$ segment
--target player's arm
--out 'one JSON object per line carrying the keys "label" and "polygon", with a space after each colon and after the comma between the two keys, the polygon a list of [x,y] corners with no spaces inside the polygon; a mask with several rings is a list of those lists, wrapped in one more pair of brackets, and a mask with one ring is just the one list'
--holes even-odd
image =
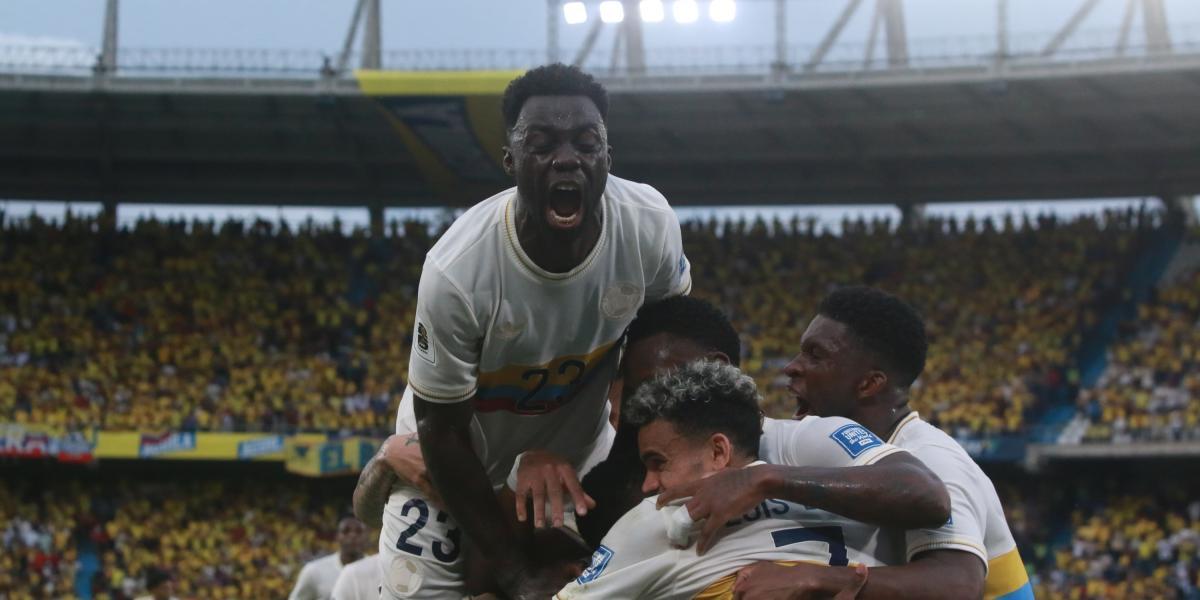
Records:
{"label": "player's arm", "polygon": [[386,439],[377,452],[363,468],[353,494],[353,508],[355,516],[369,526],[377,529],[382,527],[382,514],[394,483],[403,483],[418,488],[426,499],[441,506],[441,501],[428,478],[427,471],[420,449],[418,437],[414,434],[393,434]]}
{"label": "player's arm", "polygon": [[514,531],[510,526],[494,493],[485,469],[475,452],[471,443],[470,428],[474,410],[470,402],[441,403],[430,402],[414,394],[414,405],[422,451],[425,456],[431,480],[443,499],[447,509],[484,559],[491,563],[500,585],[512,598],[544,598],[555,590],[542,590],[530,571],[529,562],[521,551]]}
{"label": "player's arm", "polygon": [[776,465],[763,465],[757,484],[766,498],[776,498],[795,502],[837,513],[854,520],[886,527],[901,529],[936,526],[946,522],[950,515],[950,500],[940,479],[917,458],[906,452],[895,452],[870,465],[845,468],[817,467],[791,467]]}
{"label": "player's arm", "polygon": [[677,499],[691,497],[686,506],[694,521],[707,520],[701,530],[697,550],[703,554],[711,546],[723,523],[735,518],[768,498],[787,500],[830,511],[859,521],[897,529],[940,526],[950,517],[950,498],[941,480],[919,460],[907,452],[883,442],[863,427],[846,418],[810,419],[792,423],[763,437],[778,447],[772,453],[781,464],[762,465],[743,469],[729,469],[707,478],[672,489],[659,496],[659,506]]}
{"label": "player's arm", "polygon": [[[974,554],[952,550],[934,550],[917,555],[908,565],[870,568],[866,583],[857,593],[856,600],[965,600],[983,597],[985,573],[981,560]],[[803,564],[784,566],[769,562],[760,562],[742,569],[738,574],[734,598],[738,600],[759,600],[783,597],[826,597],[840,592],[855,585],[859,578],[854,567],[832,567]]]}
{"label": "player's arm", "polygon": [[[649,279],[644,299],[647,304],[667,297],[690,294],[692,286],[690,264],[683,252],[681,229],[674,211],[667,211],[667,222],[662,230],[664,234],[663,244],[656,270]],[[651,190],[656,194],[659,192]]]}

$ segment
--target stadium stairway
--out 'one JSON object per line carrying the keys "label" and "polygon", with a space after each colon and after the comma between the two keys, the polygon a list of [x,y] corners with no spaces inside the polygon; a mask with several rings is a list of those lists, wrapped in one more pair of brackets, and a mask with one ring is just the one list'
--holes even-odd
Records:
{"label": "stadium stairway", "polygon": [[[1178,273],[1182,268],[1180,261],[1200,262],[1200,252],[1183,251],[1191,246],[1183,246],[1184,227],[1164,227],[1146,234],[1142,241],[1142,249],[1134,258],[1125,274],[1125,281],[1119,301],[1113,302],[1101,316],[1096,325],[1084,333],[1077,358],[1081,387],[1093,387],[1107,368],[1108,347],[1116,340],[1119,323],[1137,315],[1137,306],[1146,299],[1167,273]],[[1056,440],[1072,420],[1076,411],[1072,402],[1049,407],[1041,416],[1036,426],[1038,441]]]}
{"label": "stadium stairway", "polygon": [[100,561],[95,543],[91,540],[86,538],[77,541],[78,561],[74,585],[76,597],[85,600],[92,600],[92,579],[94,575],[100,568]]}
{"label": "stadium stairway", "polygon": [[[1093,387],[1107,368],[1108,348],[1116,340],[1119,323],[1136,316],[1138,305],[1146,300],[1152,291],[1166,275],[1180,272],[1193,265],[1181,265],[1182,262],[1200,263],[1200,250],[1191,250],[1193,245],[1183,245],[1186,228],[1168,226],[1144,234],[1141,250],[1128,266],[1120,298],[1109,305],[1092,328],[1084,333],[1076,359],[1082,388]],[[1072,401],[1045,408],[1032,429],[1035,442],[1052,442],[1059,439],[1077,412]]]}

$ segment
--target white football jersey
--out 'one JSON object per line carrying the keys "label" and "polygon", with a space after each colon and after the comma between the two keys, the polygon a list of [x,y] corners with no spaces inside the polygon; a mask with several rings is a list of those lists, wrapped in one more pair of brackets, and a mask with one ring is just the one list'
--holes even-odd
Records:
{"label": "white football jersey", "polygon": [[726,530],[705,556],[696,555],[694,540],[699,528],[695,526],[682,503],[657,510],[655,496],[645,500],[620,519],[605,537],[586,571],[554,596],[557,600],[650,598],[658,599],[731,598],[736,571],[757,561],[800,562],[839,566],[857,564],[880,565],[865,549],[870,540],[856,537],[856,529],[843,527],[849,520],[797,504],[780,500],[767,500],[742,517],[726,524]]}
{"label": "white football jersey", "polygon": [[380,588],[382,581],[382,566],[380,554],[375,554],[363,558],[347,565],[341,570],[333,587],[331,596],[332,600],[378,600],[380,596]]}
{"label": "white football jersey", "polygon": [[474,402],[475,414],[471,429],[474,447],[495,487],[502,487],[517,454],[535,448],[552,451],[580,468],[590,455],[608,452],[595,444],[611,443],[607,390],[616,370],[619,339],[643,303],[690,292],[690,267],[683,254],[678,219],[664,198],[652,187],[609,176],[601,202],[603,228],[595,248],[579,266],[566,273],[550,273],[535,265],[518,243],[514,219],[516,188],[508,189],[466,211],[427,254],[420,280],[408,387],[398,412],[397,433],[415,432],[412,393],[434,403]]}
{"label": "white football jersey", "polygon": [[915,411],[905,417],[896,427],[889,442],[912,453],[943,481],[951,498],[951,519],[939,529],[920,529],[903,532],[884,531],[880,546],[885,555],[879,555],[882,560],[904,562],[923,551],[945,549],[967,552],[980,557],[987,570],[984,598],[989,599],[1024,600],[1033,598],[1032,589],[994,486],[987,476],[954,439],[939,429],[920,419]]}
{"label": "white football jersey", "polygon": [[329,600],[335,583],[343,566],[340,559],[340,554],[336,552],[306,563],[301,570],[294,588],[289,596],[289,600]]}

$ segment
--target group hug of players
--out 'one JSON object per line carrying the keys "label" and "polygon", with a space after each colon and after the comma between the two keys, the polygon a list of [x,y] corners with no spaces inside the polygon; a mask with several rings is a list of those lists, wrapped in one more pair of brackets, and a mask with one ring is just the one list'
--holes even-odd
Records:
{"label": "group hug of players", "polygon": [[924,368],[927,345],[923,320],[905,301],[872,288],[846,287],[828,294],[796,343],[796,356],[784,370],[798,408],[793,420],[764,418],[754,381],[739,370],[740,336],[719,308],[687,295],[693,285],[676,215],[656,189],[609,175],[613,159],[606,132],[608,97],[601,85],[575,67],[552,65],[531,70],[508,86],[502,107],[509,134],[502,164],[517,185],[466,210],[427,254],[419,285],[408,386],[399,408],[396,430],[364,470],[354,494],[354,513],[369,526],[380,527],[379,554],[342,571],[332,598],[509,598],[606,599],[647,598],[1026,599],[1033,595],[994,486],[958,444],[908,407],[908,390]]}

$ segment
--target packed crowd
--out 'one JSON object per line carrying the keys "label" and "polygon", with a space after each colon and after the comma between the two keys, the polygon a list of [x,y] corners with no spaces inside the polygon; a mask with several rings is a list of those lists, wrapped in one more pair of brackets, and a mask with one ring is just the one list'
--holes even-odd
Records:
{"label": "packed crowd", "polygon": [[[298,229],[263,222],[222,224],[145,221],[126,231],[102,232],[94,219],[73,218],[60,225],[35,220],[6,222],[0,240],[0,420],[44,424],[71,429],[98,425],[110,430],[331,431],[374,433],[389,430],[405,381],[416,287],[424,254],[438,234],[422,223],[393,224],[391,234],[380,239],[311,225]],[[1073,361],[1080,335],[1119,288],[1120,275],[1149,226],[1144,215],[1130,211],[1060,223],[1051,218],[957,223],[932,219],[917,230],[899,230],[885,222],[847,222],[840,237],[816,230],[812,222],[685,222],[685,248],[694,268],[695,293],[717,302],[729,312],[745,338],[744,366],[760,381],[774,415],[791,411],[782,373],[818,300],[833,285],[864,282],[901,294],[925,313],[931,336],[930,364],[915,389],[914,405],[928,418],[958,434],[1010,432],[1019,428],[1032,410],[1048,401],[1069,401],[1079,380]]]}
{"label": "packed crowd", "polygon": [[[800,223],[739,225],[720,232],[716,222],[685,224],[685,249],[693,264],[696,292],[727,308],[742,333],[748,353],[742,363],[758,380],[773,414],[786,414],[791,407],[781,370],[790,358],[818,300],[834,285],[865,283],[887,289],[912,302],[925,316],[931,343],[927,369],[914,388],[913,404],[926,418],[959,435],[1014,432],[1037,406],[1071,399],[1080,379],[1073,359],[1083,331],[1097,320],[1101,310],[1115,299],[1121,283],[1120,274],[1153,224],[1146,214],[1123,212],[1062,223],[1052,218],[958,223],[932,220],[916,231],[897,231],[886,223],[847,223],[840,237],[819,234]],[[705,281],[720,281],[720,286],[704,287]]]}
{"label": "packed crowd", "polygon": [[[96,556],[97,569],[84,584],[99,598],[126,600],[144,593],[146,574],[157,568],[170,574],[177,598],[285,598],[305,562],[336,550],[334,537],[339,511],[345,510],[349,488],[335,494],[295,480],[282,484],[205,481],[167,484],[122,478],[104,485],[68,483],[0,488],[0,517],[6,525],[0,531],[0,597],[16,600],[74,596],[80,555],[90,552]],[[1169,491],[1153,494],[1124,491],[1102,475],[1053,486],[1049,480],[1002,479],[998,484],[1011,527],[1039,598],[1051,600],[1094,600],[1136,598],[1194,600],[1200,597],[1200,500],[1178,486],[1159,486]]]}
{"label": "packed crowd", "polygon": [[1082,391],[1077,400],[1077,421],[1087,426],[1079,429],[1078,437],[1085,441],[1113,441],[1121,444],[1136,441],[1167,441],[1200,440],[1200,404],[1192,400],[1200,393],[1200,299],[1200,269],[1194,271],[1159,289],[1151,299],[1138,307],[1136,318],[1123,323],[1123,335],[1110,349],[1108,367],[1096,386]]}
{"label": "packed crowd", "polygon": [[[89,524],[78,504],[70,501],[79,490],[44,490],[39,494],[25,488],[6,485],[0,486],[0,586],[0,597],[12,600],[70,597],[74,595],[78,552],[74,543],[78,536],[85,535]],[[61,491],[71,495],[58,496]]]}
{"label": "packed crowd", "polygon": [[[1051,600],[1092,600],[1135,598],[1152,598],[1194,600],[1200,597],[1200,500],[1176,485],[1156,485],[1167,491],[1154,494],[1139,494],[1115,488],[1115,479],[1107,484],[1092,482],[1069,486],[1043,486],[1036,502],[1014,484],[1007,491],[1005,505],[1009,522],[1034,581],[1036,597]],[[1046,495],[1058,495],[1057,502]]]}
{"label": "packed crowd", "polygon": [[[405,337],[388,316],[372,328],[374,315],[392,311],[412,313],[404,298],[390,294],[376,306],[365,297],[368,238],[315,227],[297,231],[260,222],[251,226],[144,222],[129,231],[100,233],[92,219],[73,219],[60,226],[35,221],[5,228],[0,249],[0,419],[72,428],[96,425],[113,430],[194,429],[224,431],[342,430],[374,433],[389,426],[403,385],[403,369],[395,369],[395,353],[386,351]],[[419,263],[423,247],[414,254],[393,256],[399,264]]]}
{"label": "packed crowd", "polygon": [[244,598],[286,598],[304,562],[336,550],[334,536],[340,513],[348,510],[349,486],[334,495],[293,481],[284,485],[208,481],[185,483],[158,484],[123,480],[103,485],[53,484],[34,493],[32,487],[0,488],[0,515],[8,524],[3,531],[0,566],[0,597],[13,599],[74,597],[81,554],[91,552],[96,558],[96,570],[84,584],[97,599],[128,600],[144,594],[147,574],[158,569],[170,574],[177,597],[193,599]]}

